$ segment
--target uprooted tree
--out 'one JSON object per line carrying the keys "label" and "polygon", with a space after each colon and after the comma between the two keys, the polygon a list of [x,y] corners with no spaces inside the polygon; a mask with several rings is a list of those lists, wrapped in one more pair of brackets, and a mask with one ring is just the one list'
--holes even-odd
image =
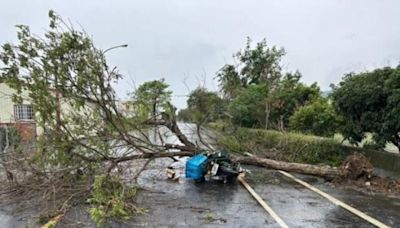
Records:
{"label": "uprooted tree", "polygon": [[[21,148],[16,152],[3,155],[2,165],[6,168],[10,182],[24,191],[39,189],[52,195],[69,193],[54,211],[62,214],[67,210],[67,205],[72,204],[79,198],[91,197],[90,203],[94,205],[90,211],[93,218],[100,223],[109,215],[120,217],[136,212],[137,208],[122,201],[128,191],[122,190],[123,186],[117,187],[118,178],[114,170],[120,168],[120,164],[135,159],[152,159],[156,157],[171,157],[175,155],[189,155],[193,152],[182,151],[165,153],[166,149],[174,145],[157,145],[148,136],[148,121],[144,121],[142,114],[127,118],[120,113],[116,101],[116,95],[111,84],[122,77],[115,68],[109,68],[105,59],[105,52],[95,47],[91,39],[86,33],[74,29],[72,25],[67,24],[52,11],[49,11],[50,27],[43,38],[33,35],[27,26],[18,25],[18,44],[7,43],[2,46],[1,59],[4,66],[1,70],[1,80],[17,92],[13,96],[13,101],[17,103],[27,98],[33,105],[37,124],[43,131],[34,148]],[[177,128],[173,113],[164,112],[155,122],[155,115],[151,116],[152,124],[160,124],[169,128],[178,135],[179,139],[188,146],[194,147]],[[108,187],[119,196],[117,200],[105,197],[96,190],[96,186]],[[98,183],[101,180],[108,183]]]}
{"label": "uprooted tree", "polygon": [[[198,149],[195,143],[190,141],[180,130],[176,121],[175,108],[167,102],[163,112],[158,114],[154,105],[152,109],[148,119],[143,119],[143,115],[124,116],[119,110],[112,84],[122,77],[115,68],[110,68],[106,63],[105,52],[95,47],[90,37],[85,33],[74,29],[72,25],[66,23],[52,11],[49,11],[50,27],[43,38],[33,35],[27,26],[18,25],[18,44],[4,43],[0,57],[4,66],[1,70],[0,80],[16,91],[13,100],[18,103],[27,98],[33,105],[38,125],[43,131],[34,147],[18,148],[3,155],[1,163],[4,169],[13,192],[17,192],[19,196],[32,197],[39,191],[44,200],[54,200],[54,208],[45,212],[44,219],[59,218],[73,205],[86,200],[91,205],[89,211],[93,219],[99,224],[103,224],[107,217],[127,218],[129,215],[142,212],[131,200],[135,193],[135,188],[121,180],[125,170],[132,169],[139,174],[152,159],[163,157],[190,156],[196,153]],[[330,178],[347,175],[346,170],[339,168],[324,167],[284,162],[253,157],[246,158],[238,156],[234,158],[245,164],[255,164],[272,168],[309,174]],[[165,126],[180,140],[180,145],[157,143],[149,137],[149,126]],[[142,167],[132,167],[131,160],[146,159]]]}

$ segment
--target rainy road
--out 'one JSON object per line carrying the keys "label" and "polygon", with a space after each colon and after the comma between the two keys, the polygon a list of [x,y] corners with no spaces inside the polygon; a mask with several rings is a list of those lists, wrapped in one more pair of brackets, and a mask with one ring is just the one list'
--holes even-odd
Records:
{"label": "rainy road", "polygon": [[[160,159],[150,165],[149,169],[140,176],[139,183],[145,190],[140,191],[137,198],[137,204],[149,211],[145,214],[138,216],[131,220],[121,223],[110,223],[105,227],[279,227],[276,223],[239,183],[230,183],[226,184],[209,182],[195,183],[182,177],[179,181],[173,181],[168,179],[164,170],[169,160]],[[251,167],[251,173],[246,176],[247,181],[278,215],[291,227],[373,227],[371,224],[340,207],[273,170]],[[299,178],[311,184],[392,227],[400,227],[400,199],[379,195],[368,195],[357,191],[334,188],[325,183],[322,179],[301,175],[295,175]],[[41,227],[34,222],[28,219],[29,212],[16,213],[9,207],[0,209],[0,227]],[[95,227],[84,209],[75,209],[71,212],[69,220],[83,221],[79,227]],[[63,223],[58,227],[70,227],[68,223]],[[184,161],[177,168],[183,168]]]}
{"label": "rainy road", "polygon": [[[149,169],[143,172],[139,179],[139,183],[145,190],[140,191],[137,200],[138,205],[148,210],[146,214],[122,223],[110,223],[105,227],[279,227],[276,223],[239,183],[226,184],[205,182],[206,183],[195,183],[182,177],[178,182],[168,180],[165,171],[171,159],[158,159],[150,164]],[[278,215],[291,227],[373,227],[371,224],[300,185],[275,171],[254,167],[248,167],[252,172],[246,176],[247,181]],[[350,205],[392,227],[400,227],[400,199],[379,195],[368,195],[357,191],[334,188],[325,183],[322,179],[303,175],[295,175],[299,178],[311,184]],[[15,213],[15,208],[3,205],[0,209],[0,227],[41,227],[27,218],[33,213],[28,211]],[[83,221],[79,227],[96,227],[89,219],[85,209],[78,208],[71,211],[70,220]],[[176,164],[176,168],[183,174],[184,160]],[[186,135],[190,135],[188,131],[194,132],[188,128],[183,127]],[[69,227],[67,223],[61,223],[58,227]],[[176,143],[176,139],[170,139],[168,143]]]}
{"label": "rainy road", "polygon": [[[147,171],[140,180],[140,184],[148,190],[141,193],[138,200],[139,204],[149,209],[148,214],[135,219],[134,225],[150,227],[279,227],[276,223],[239,183],[230,184],[212,183],[194,183],[183,178],[178,182],[168,180],[163,172],[160,172],[156,164],[152,169]],[[366,221],[335,205],[324,198],[274,171],[257,168],[253,168],[252,173],[247,176],[247,181],[256,191],[290,227],[375,227]],[[334,188],[324,183],[322,179],[300,175],[296,176],[311,184],[392,227],[400,226],[400,199],[377,195],[373,196],[355,191]]]}

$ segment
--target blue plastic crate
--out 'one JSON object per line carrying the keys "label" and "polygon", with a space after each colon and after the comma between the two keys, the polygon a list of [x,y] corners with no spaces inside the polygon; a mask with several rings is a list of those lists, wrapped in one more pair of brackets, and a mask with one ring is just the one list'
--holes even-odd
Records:
{"label": "blue plastic crate", "polygon": [[198,154],[189,159],[186,163],[186,171],[185,169],[186,178],[192,179],[195,180],[201,180],[201,179],[204,175],[206,171],[206,166],[205,168],[207,161],[208,157],[202,154]]}

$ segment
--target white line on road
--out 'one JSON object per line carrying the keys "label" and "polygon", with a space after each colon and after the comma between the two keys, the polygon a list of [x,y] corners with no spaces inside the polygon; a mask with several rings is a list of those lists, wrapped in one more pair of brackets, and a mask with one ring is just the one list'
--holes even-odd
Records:
{"label": "white line on road", "polygon": [[244,179],[243,174],[240,174],[238,178],[238,179],[240,182],[249,192],[257,201],[271,216],[282,228],[289,228],[289,227],[272,209],[272,208],[267,205],[267,204],[254,190]]}
{"label": "white line on road", "polygon": [[315,192],[324,197],[333,203],[339,206],[362,218],[372,224],[380,228],[389,228],[389,226],[375,219],[360,211],[341,201],[326,193],[307,183],[295,177],[289,173],[285,172],[286,171],[279,170],[280,173],[309,189]]}

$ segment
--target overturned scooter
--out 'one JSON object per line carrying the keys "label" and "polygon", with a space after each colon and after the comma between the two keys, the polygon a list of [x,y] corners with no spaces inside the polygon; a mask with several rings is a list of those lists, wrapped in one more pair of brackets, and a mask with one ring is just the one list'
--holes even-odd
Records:
{"label": "overturned scooter", "polygon": [[187,178],[192,179],[199,182],[204,180],[208,181],[213,180],[221,181],[225,183],[229,182],[234,181],[237,177],[243,170],[238,162],[232,161],[229,155],[226,151],[217,151],[211,152],[198,154],[189,159],[186,163],[186,169],[185,173]]}

